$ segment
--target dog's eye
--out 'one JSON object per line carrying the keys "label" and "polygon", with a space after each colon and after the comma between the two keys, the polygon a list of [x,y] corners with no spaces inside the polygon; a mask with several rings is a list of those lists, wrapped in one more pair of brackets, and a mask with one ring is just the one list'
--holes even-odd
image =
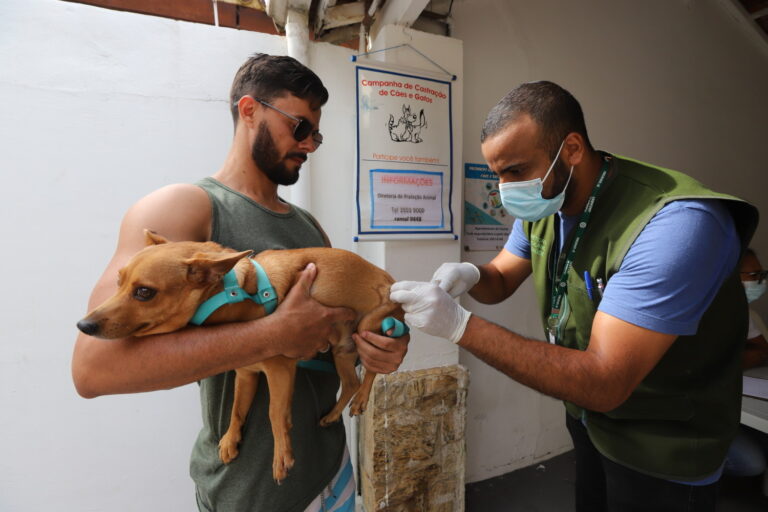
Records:
{"label": "dog's eye", "polygon": [[137,300],[142,301],[147,301],[152,299],[156,295],[156,290],[151,288],[143,287],[136,287],[133,293],[133,297]]}

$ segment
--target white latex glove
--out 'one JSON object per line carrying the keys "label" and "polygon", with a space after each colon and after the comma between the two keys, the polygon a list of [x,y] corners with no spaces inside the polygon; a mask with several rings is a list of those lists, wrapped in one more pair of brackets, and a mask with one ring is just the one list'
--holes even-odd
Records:
{"label": "white latex glove", "polygon": [[437,284],[450,295],[455,298],[471,289],[480,279],[480,271],[476,266],[468,262],[457,263],[449,262],[441,265],[435,272],[432,277],[431,282]]}
{"label": "white latex glove", "polygon": [[456,303],[450,295],[434,283],[410,281],[401,281],[393,284],[390,293],[390,299],[395,302],[401,303],[405,314],[405,320],[408,325],[431,335],[441,337],[457,343],[463,335],[471,313]]}

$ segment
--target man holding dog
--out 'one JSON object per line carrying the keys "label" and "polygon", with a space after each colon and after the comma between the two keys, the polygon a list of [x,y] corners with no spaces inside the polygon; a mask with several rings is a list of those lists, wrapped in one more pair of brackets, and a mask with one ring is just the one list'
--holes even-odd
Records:
{"label": "man holding dog", "polygon": [[[489,112],[481,134],[482,154],[499,178],[503,206],[517,219],[505,248],[491,262],[477,267],[469,263],[445,263],[437,269],[430,283],[400,282],[392,287],[391,299],[402,303],[409,325],[454,342],[517,381],[566,402],[566,422],[576,450],[576,510],[581,511],[713,511],[724,458],[740,421],[741,352],[747,328],[746,301],[736,265],[757,224],[757,209],[734,197],[710,191],[686,175],[592,149],[580,105],[571,94],[550,81],[522,84],[508,94]],[[532,274],[546,343],[524,337],[469,313],[452,299],[466,292],[482,303],[498,303],[511,295]]]}
{"label": "man holding dog", "polygon": [[[317,269],[309,265],[274,313],[258,320],[210,327],[190,327],[173,333],[105,341],[80,333],[73,354],[73,376],[78,392],[84,397],[158,390],[199,382],[204,424],[193,450],[191,468],[200,510],[222,512],[348,510],[354,509],[354,479],[341,478],[349,465],[343,424],[319,427],[319,419],[334,407],[339,381],[336,374],[327,371],[330,352],[298,369],[295,382],[292,436],[296,465],[280,487],[272,479],[272,443],[267,410],[268,390],[261,384],[245,425],[238,458],[226,466],[219,459],[218,442],[228,426],[235,369],[278,355],[309,360],[328,349],[334,323],[353,321],[356,315],[349,309],[324,307],[308,294]],[[321,108],[328,98],[327,90],[313,72],[292,58],[257,54],[246,61],[235,76],[230,96],[235,129],[234,141],[220,170],[195,184],[174,184],[153,192],[132,205],[122,221],[116,252],[94,289],[88,307],[93,308],[116,292],[117,271],[144,246],[145,227],[173,241],[213,241],[240,251],[329,245],[326,235],[311,215],[277,196],[278,185],[292,185],[298,180],[301,163],[321,145],[320,122]],[[389,374],[400,365],[407,349],[408,336],[392,339],[369,332],[354,336],[361,362],[371,371]],[[339,500],[332,508],[330,498]]]}

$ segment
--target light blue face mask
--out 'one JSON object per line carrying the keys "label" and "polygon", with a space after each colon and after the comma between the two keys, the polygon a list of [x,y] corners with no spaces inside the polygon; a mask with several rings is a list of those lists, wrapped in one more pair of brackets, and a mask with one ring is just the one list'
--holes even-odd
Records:
{"label": "light blue face mask", "polygon": [[564,201],[565,193],[573,171],[572,165],[568,180],[562,192],[549,200],[542,197],[543,183],[554,168],[564,144],[563,140],[557,154],[544,177],[526,181],[501,183],[499,187],[502,203],[506,211],[511,215],[524,221],[537,221],[554,213],[560,209]]}
{"label": "light blue face mask", "polygon": [[766,281],[759,283],[756,281],[742,281],[749,304],[750,303],[758,299],[765,293],[766,289]]}

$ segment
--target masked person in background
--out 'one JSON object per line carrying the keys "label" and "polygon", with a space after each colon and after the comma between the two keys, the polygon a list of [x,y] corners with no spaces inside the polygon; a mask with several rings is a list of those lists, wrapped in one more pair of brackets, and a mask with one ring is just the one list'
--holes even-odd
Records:
{"label": "masked person in background", "polygon": [[[760,298],[766,292],[766,279],[768,271],[764,270],[754,251],[749,247],[742,258],[740,267],[740,274],[747,298],[750,304]],[[749,328],[744,355],[744,369],[752,368],[765,365],[768,361],[768,343],[757,323],[763,324],[754,311],[750,309]]]}
{"label": "masked person in background", "polygon": [[[437,269],[430,283],[406,281],[393,284],[391,298],[403,304],[408,324],[425,332],[453,341],[518,382],[565,401],[566,421],[576,452],[576,511],[713,511],[725,455],[739,425],[742,346],[732,342],[747,333],[747,303],[736,266],[757,225],[757,209],[735,197],[711,191],[685,174],[592,149],[579,103],[571,94],[551,81],[520,84],[489,112],[481,134],[481,152],[498,178],[504,207],[517,219],[505,248],[491,262],[477,267],[470,263],[445,263]],[[533,276],[546,343],[525,337],[471,314],[452,299],[466,292],[482,303],[497,304],[513,294],[527,277]]]}
{"label": "masked person in background", "polygon": [[[766,469],[766,455],[768,455],[768,435],[742,424],[728,451],[724,471],[725,475],[740,477],[756,476],[762,474]],[[743,358],[743,370],[767,365],[768,361],[768,343],[763,335],[765,327],[755,311],[750,309],[749,326]],[[747,299],[750,304],[761,297],[766,291],[766,272],[763,268],[755,253],[752,249],[747,249],[740,262],[740,275]]]}

